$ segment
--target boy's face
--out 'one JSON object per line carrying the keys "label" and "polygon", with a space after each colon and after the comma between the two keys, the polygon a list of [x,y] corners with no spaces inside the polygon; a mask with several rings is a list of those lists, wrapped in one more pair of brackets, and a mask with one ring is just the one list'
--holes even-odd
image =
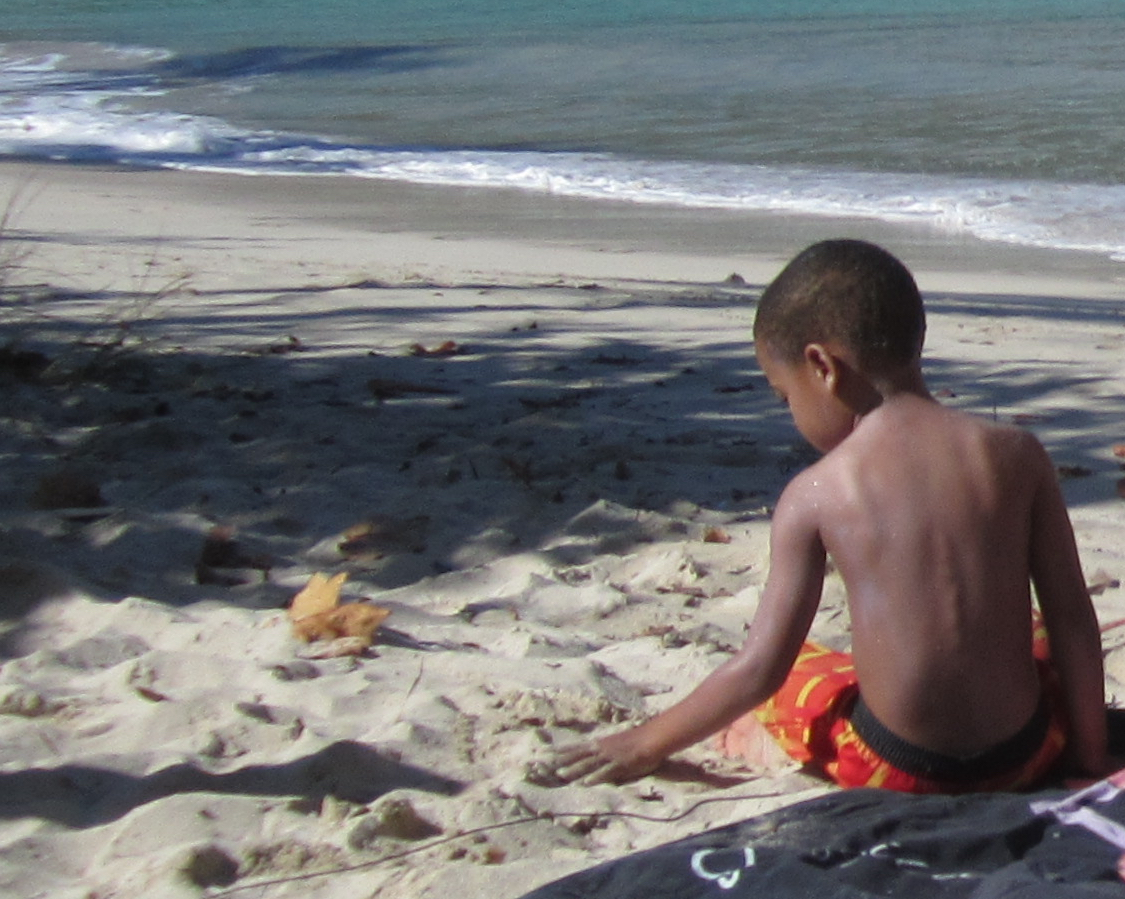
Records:
{"label": "boy's face", "polygon": [[822,346],[812,344],[800,360],[793,362],[781,358],[766,345],[759,343],[756,352],[759,363],[768,381],[775,392],[788,406],[797,429],[818,451],[826,453],[833,449],[848,436],[855,427],[856,415],[838,396],[836,386],[838,360]]}

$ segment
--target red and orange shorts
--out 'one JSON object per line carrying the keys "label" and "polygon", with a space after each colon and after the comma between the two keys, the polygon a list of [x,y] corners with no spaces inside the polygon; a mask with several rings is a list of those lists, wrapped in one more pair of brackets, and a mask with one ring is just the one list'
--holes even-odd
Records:
{"label": "red and orange shorts", "polygon": [[[1066,728],[1057,704],[1044,699],[1032,721],[1012,739],[969,760],[953,758],[911,745],[885,728],[863,704],[851,655],[806,642],[781,690],[751,713],[788,755],[845,787],[876,787],[912,793],[947,793],[1018,790],[1032,787],[1046,777],[1065,748]],[[1045,632],[1037,626],[1035,652],[1044,680],[1050,677]],[[738,721],[719,740],[729,755],[737,746]]]}

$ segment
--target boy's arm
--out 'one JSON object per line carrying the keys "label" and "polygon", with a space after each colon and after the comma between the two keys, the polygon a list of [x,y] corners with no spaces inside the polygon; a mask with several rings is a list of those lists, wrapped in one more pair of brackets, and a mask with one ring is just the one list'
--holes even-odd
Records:
{"label": "boy's arm", "polygon": [[1031,576],[1048,633],[1052,664],[1060,679],[1070,727],[1070,757],[1086,775],[1104,776],[1108,764],[1103,669],[1099,625],[1085,584],[1073,531],[1053,467],[1043,447],[1037,447],[1039,457],[1038,484],[1032,507],[1030,558]]}
{"label": "boy's arm", "polygon": [[814,518],[815,506],[802,500],[803,491],[796,480],[784,493],[774,514],[771,532],[771,555],[769,576],[743,646],[696,687],[687,697],[647,722],[623,732],[560,750],[553,765],[556,775],[567,781],[585,778],[587,782],[624,782],[652,772],[670,755],[714,733],[769,698],[783,684],[809,628],[819,602],[825,569],[825,553]]}

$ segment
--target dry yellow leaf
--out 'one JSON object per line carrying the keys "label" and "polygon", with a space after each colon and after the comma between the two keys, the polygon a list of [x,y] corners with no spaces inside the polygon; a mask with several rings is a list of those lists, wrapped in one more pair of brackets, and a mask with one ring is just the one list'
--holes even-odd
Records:
{"label": "dry yellow leaf", "polygon": [[348,639],[353,647],[349,653],[361,652],[372,644],[378,626],[390,615],[391,610],[361,602],[340,605],[342,587],[347,578],[346,572],[330,577],[317,571],[291,602],[289,612],[295,635],[306,642]]}
{"label": "dry yellow leaf", "polygon": [[347,572],[342,572],[330,578],[321,572],[315,572],[306,585],[293,599],[289,608],[289,615],[294,622],[315,615],[331,611],[338,606],[342,587],[347,578]]}
{"label": "dry yellow leaf", "polygon": [[334,640],[346,637],[359,639],[370,645],[380,624],[390,615],[390,610],[367,603],[350,603],[328,611],[305,617],[294,622],[294,630],[298,637],[308,642],[319,640]]}

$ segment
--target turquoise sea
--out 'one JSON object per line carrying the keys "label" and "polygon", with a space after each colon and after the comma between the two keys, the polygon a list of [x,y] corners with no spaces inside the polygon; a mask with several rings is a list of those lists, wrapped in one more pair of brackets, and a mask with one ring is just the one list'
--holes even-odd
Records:
{"label": "turquoise sea", "polygon": [[300,176],[337,176],[507,188],[636,203],[783,211],[920,223],[945,231],[1013,244],[1086,249],[1125,260],[1125,0],[693,0],[523,0],[125,0],[7,0],[0,24],[0,156]]}

